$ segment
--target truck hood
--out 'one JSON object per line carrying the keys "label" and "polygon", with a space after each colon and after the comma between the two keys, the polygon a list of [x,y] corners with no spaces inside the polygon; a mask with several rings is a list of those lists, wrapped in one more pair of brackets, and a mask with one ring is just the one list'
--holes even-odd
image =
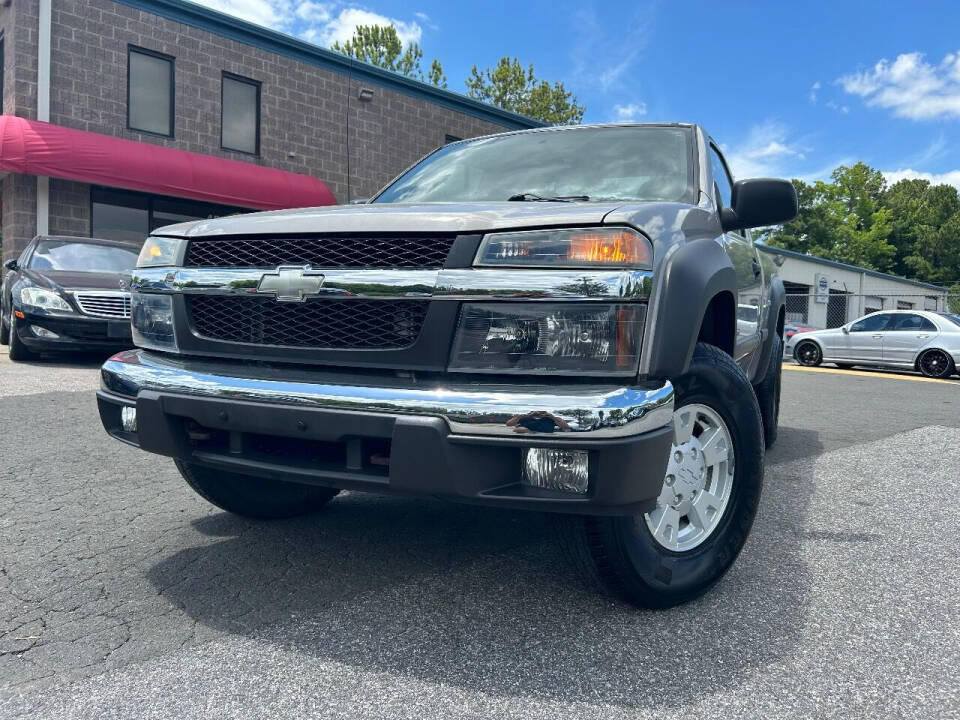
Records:
{"label": "truck hood", "polygon": [[154,235],[185,237],[319,233],[348,233],[407,232],[452,234],[555,225],[580,225],[601,224],[608,214],[624,203],[500,202],[496,203],[438,203],[414,204],[392,203],[322,207],[256,213],[170,225],[154,231]]}

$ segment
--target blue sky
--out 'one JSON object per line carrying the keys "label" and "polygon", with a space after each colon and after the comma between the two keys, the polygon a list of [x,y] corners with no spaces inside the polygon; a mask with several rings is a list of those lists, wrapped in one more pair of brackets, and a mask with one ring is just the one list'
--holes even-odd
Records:
{"label": "blue sky", "polygon": [[427,60],[437,56],[444,65],[452,90],[462,92],[472,64],[492,65],[503,55],[517,56],[547,80],[562,80],[588,110],[584,121],[690,121],[702,123],[725,148],[737,177],[769,175],[824,179],[835,166],[863,160],[891,178],[919,176],[960,187],[960,2],[777,2],[589,2],[455,2],[432,0],[372,0],[358,4],[331,0],[200,0],[203,4],[323,45],[348,37],[357,23],[394,23],[403,38],[420,42]]}

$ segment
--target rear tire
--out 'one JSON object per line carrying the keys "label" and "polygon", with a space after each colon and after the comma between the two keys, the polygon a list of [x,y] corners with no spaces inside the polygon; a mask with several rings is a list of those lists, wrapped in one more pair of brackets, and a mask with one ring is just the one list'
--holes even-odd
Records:
{"label": "rear tire", "polygon": [[932,378],[946,378],[953,374],[956,368],[954,363],[949,354],[942,350],[938,349],[926,350],[918,359],[917,364],[919,370],[924,376]]}
{"label": "rear tire", "polygon": [[819,346],[813,341],[807,340],[799,342],[794,351],[794,357],[796,361],[802,365],[810,367],[819,366],[822,360],[822,353]]}
{"label": "rear tire", "polygon": [[23,343],[18,334],[16,327],[16,318],[11,310],[9,321],[9,359],[16,362],[25,361],[36,359],[39,356],[31,350]]}
{"label": "rear tire", "polygon": [[0,345],[9,345],[10,331],[9,327],[4,319],[0,316]]}
{"label": "rear tire", "polygon": [[764,378],[756,388],[756,394],[763,424],[764,440],[767,449],[773,446],[777,438],[780,405],[782,366],[783,342],[780,336],[776,335],[773,340],[769,364]]}
{"label": "rear tire", "polygon": [[207,501],[228,512],[249,518],[262,519],[275,519],[288,518],[316,512],[339,493],[338,489],[268,480],[253,476],[217,470],[175,459],[176,467],[191,488]]}
{"label": "rear tire", "polygon": [[[657,509],[647,514],[625,517],[557,516],[555,521],[560,541],[575,568],[592,584],[598,584],[636,606],[662,609],[692,600],[707,591],[730,568],[743,546],[755,518],[762,487],[764,443],[762,423],[752,385],[734,360],[715,347],[697,343],[688,373],[675,381],[677,419],[689,405],[707,409],[727,431],[730,441],[721,464],[710,467],[707,486],[698,492],[716,492],[726,485],[729,489],[719,514],[708,518],[710,530],[694,546],[678,551],[669,549],[651,530],[652,518],[666,509],[659,497]],[[683,518],[677,519],[676,541],[696,523],[683,526]],[[687,492],[676,478],[665,490]],[[676,443],[684,436],[676,433],[673,454],[686,445]],[[709,440],[702,445],[705,461]],[[718,445],[709,452],[715,459]]]}

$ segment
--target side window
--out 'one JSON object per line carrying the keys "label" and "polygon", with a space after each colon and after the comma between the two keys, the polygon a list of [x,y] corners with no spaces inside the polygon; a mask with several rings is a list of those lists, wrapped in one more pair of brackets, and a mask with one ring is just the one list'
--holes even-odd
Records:
{"label": "side window", "polygon": [[875,332],[884,330],[890,318],[890,314],[880,314],[864,318],[854,323],[850,328],[851,332]]}
{"label": "side window", "polygon": [[732,200],[732,182],[721,157],[715,148],[711,145],[710,150],[712,177],[721,207],[730,208]]}
{"label": "side window", "polygon": [[913,314],[904,314],[896,317],[890,328],[891,330],[904,331],[936,330],[932,323],[921,316]]}

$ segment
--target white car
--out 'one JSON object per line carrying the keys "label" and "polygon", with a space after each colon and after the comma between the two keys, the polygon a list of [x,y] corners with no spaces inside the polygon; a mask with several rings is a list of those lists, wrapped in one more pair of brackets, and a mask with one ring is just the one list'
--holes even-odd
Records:
{"label": "white car", "polygon": [[823,362],[832,363],[842,368],[858,365],[881,366],[917,370],[927,377],[944,378],[956,372],[960,361],[960,315],[940,312],[905,310],[891,310],[872,313],[841,327],[795,334],[787,343],[786,352],[802,365],[815,366]]}

